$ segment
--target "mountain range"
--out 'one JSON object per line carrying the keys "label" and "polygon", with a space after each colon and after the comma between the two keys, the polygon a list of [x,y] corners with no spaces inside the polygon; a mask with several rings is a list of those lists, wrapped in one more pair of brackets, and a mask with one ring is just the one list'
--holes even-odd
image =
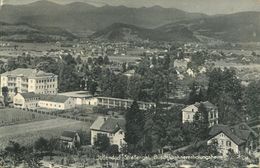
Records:
{"label": "mountain range", "polygon": [[12,24],[1,22],[0,23],[0,40],[12,41],[23,42],[46,42],[68,40],[72,40],[77,38],[76,36],[67,31],[60,28],[54,27],[45,27],[33,25],[35,26],[33,26],[26,23],[20,23]]}
{"label": "mountain range", "polygon": [[143,28],[132,25],[120,23],[115,23],[110,26],[102,30],[96,32],[89,37],[96,40],[121,41],[139,41],[143,40],[160,41],[183,41],[181,42],[190,41],[198,41],[198,39],[194,36],[193,32],[188,30],[186,27],[180,26],[172,27],[172,28],[171,32],[164,31],[159,29],[153,29]]}
{"label": "mountain range", "polygon": [[159,6],[155,6],[147,8],[146,7],[140,8],[130,8],[123,6],[108,6],[108,5],[100,7],[93,6],[86,3],[78,2],[73,3],[65,5],[62,5],[47,1],[43,0],[29,4],[23,5],[4,5],[0,11],[0,21],[11,23],[15,23],[20,22],[42,26],[51,26],[64,28],[74,32],[81,31],[90,31],[94,32],[102,29],[107,27],[114,23],[124,23],[138,26],[146,28],[154,28],[165,24],[188,19],[193,19],[197,18],[206,17],[206,15],[202,14],[184,12],[184,11],[172,8],[163,8]]}
{"label": "mountain range", "polygon": [[43,0],[24,5],[4,5],[0,11],[0,21],[16,25],[21,23],[26,24],[27,28],[32,27],[37,29],[38,33],[47,34],[51,34],[54,32],[44,32],[42,27],[51,27],[61,31],[68,38],[75,37],[74,35],[81,37],[87,36],[93,39],[97,39],[117,41],[140,40],[169,41],[202,41],[207,38],[221,40],[231,42],[256,42],[260,41],[260,12],[242,12],[233,14],[209,16],[201,13],[190,13],[174,8],[164,8],[159,6],[136,8],[131,8],[123,6],[109,6],[97,7],[81,2],[77,2],[65,5],[62,5]]}

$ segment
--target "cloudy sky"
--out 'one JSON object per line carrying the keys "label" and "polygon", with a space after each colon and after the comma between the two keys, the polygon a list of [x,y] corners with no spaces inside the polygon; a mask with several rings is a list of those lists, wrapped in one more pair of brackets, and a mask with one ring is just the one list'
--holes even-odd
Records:
{"label": "cloudy sky", "polygon": [[[94,5],[98,6],[109,5],[117,6],[120,5],[124,5],[130,7],[147,7],[157,5],[164,7],[172,8],[172,7],[184,10],[190,12],[197,12],[209,14],[222,14],[233,13],[243,11],[260,11],[260,0],[48,0],[50,1],[57,2],[55,3],[65,4],[78,1],[85,2]],[[33,2],[38,0],[3,0],[5,5],[6,4],[24,4]]]}

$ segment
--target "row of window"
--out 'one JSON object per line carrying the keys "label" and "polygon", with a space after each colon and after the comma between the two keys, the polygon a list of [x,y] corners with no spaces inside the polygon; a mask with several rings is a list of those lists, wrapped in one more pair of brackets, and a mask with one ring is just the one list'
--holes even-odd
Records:
{"label": "row of window", "polygon": [[14,87],[13,86],[15,87],[17,85],[14,83],[8,83],[9,88],[10,87]]}
{"label": "row of window", "polygon": [[55,91],[43,91],[38,94],[55,94],[57,92]]}
{"label": "row of window", "polygon": [[40,86],[36,86],[36,89],[51,88],[53,87],[54,88],[55,87],[54,83],[53,85],[46,85]]}
{"label": "row of window", "polygon": [[38,104],[44,105],[48,107],[57,107],[61,108],[61,105],[54,104],[54,106],[51,102],[50,104],[48,103],[40,103]]}
{"label": "row of window", "polygon": [[[42,83],[51,82],[55,82],[55,79],[46,79],[44,80],[36,80],[36,83]],[[31,83],[33,82],[32,80]]]}

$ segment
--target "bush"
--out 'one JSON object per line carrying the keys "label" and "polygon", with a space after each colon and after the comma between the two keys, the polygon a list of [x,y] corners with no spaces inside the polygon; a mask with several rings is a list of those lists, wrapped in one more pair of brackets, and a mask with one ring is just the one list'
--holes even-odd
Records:
{"label": "bush", "polygon": [[113,155],[118,155],[119,153],[119,149],[118,145],[112,145],[108,147],[107,152],[108,154]]}
{"label": "bush", "polygon": [[93,107],[93,112],[95,113],[104,114],[102,115],[107,115],[107,114],[109,110],[110,109],[100,106],[96,106],[98,107]]}

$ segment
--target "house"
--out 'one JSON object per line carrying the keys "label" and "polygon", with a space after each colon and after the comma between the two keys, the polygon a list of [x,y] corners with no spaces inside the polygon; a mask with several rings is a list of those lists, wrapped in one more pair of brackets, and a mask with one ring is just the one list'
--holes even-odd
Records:
{"label": "house", "polygon": [[251,153],[257,148],[258,142],[259,137],[257,133],[253,130],[245,123],[235,125],[231,126],[223,125],[214,125],[211,129],[209,133],[209,137],[207,141],[207,144],[217,143],[217,148],[220,153],[224,156],[228,156],[227,155],[229,151],[233,151],[235,153],[240,154],[244,152],[247,153]]}
{"label": "house", "polygon": [[12,99],[15,94],[16,91],[20,93],[35,92],[33,93],[42,94],[54,95],[57,93],[58,85],[58,76],[52,73],[47,73],[36,69],[24,68],[18,68],[12,71],[8,71],[2,74],[1,75],[1,88],[4,87],[8,87],[9,91],[9,95]]}
{"label": "house", "polygon": [[32,92],[27,92],[29,93],[18,93],[14,96],[13,100],[13,104],[15,108],[30,109],[34,109],[38,106],[38,102],[40,99],[40,95],[38,94],[36,94]]}
{"label": "house", "polygon": [[71,148],[76,147],[77,143],[80,143],[80,137],[78,133],[74,131],[64,131],[60,137],[59,140],[60,138],[60,142],[68,148]]}
{"label": "house", "polygon": [[194,72],[190,67],[186,72],[189,76],[194,77],[195,77],[195,73]]}
{"label": "house", "polygon": [[199,112],[200,105],[201,107],[202,105],[207,112],[208,113],[207,117],[208,116],[209,127],[214,126],[212,125],[218,124],[218,111],[217,107],[208,101],[204,101],[206,102],[199,102],[201,103],[196,102],[195,104],[191,105],[188,106],[183,109],[182,110],[182,123],[189,122],[191,122],[190,123],[194,121],[194,117],[197,112]]}
{"label": "house", "polygon": [[111,146],[112,145],[117,145],[120,151],[122,148],[126,143],[124,140],[125,134],[125,120],[121,118],[103,117],[99,116],[90,127],[91,131],[91,145],[95,145],[94,144],[97,140],[98,134],[102,134],[107,136],[109,138]]}
{"label": "house", "polygon": [[188,61],[184,59],[176,59],[174,62],[174,68],[177,70],[182,72],[186,70],[188,66]]}
{"label": "house", "polygon": [[136,73],[134,69],[130,70],[129,70],[122,74],[125,76],[129,78],[135,75]]}

